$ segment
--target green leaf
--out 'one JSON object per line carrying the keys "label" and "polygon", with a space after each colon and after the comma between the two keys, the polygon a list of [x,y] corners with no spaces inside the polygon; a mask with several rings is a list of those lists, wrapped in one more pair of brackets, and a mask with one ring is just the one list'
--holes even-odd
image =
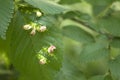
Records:
{"label": "green leaf", "polygon": [[120,48],[120,39],[113,39],[111,43],[111,46],[115,48]]}
{"label": "green leaf", "polygon": [[79,3],[78,2],[74,4],[69,5],[70,8],[74,11],[80,11],[81,13],[88,14],[90,16],[92,16],[93,15],[92,10],[92,9],[91,5],[84,1],[83,1]]}
{"label": "green leaf", "polygon": [[76,25],[71,25],[73,24],[69,25],[70,24],[67,25],[62,28],[63,34],[63,35],[68,37],[74,40],[85,43],[94,42],[94,41],[93,37],[83,30]]}
{"label": "green leaf", "polygon": [[113,79],[111,75],[112,74],[109,74],[105,76],[104,80],[113,80]]}
{"label": "green leaf", "polygon": [[106,73],[108,69],[108,63],[107,65],[109,57],[109,52],[107,48],[108,46],[108,42],[104,36],[101,37],[100,35],[100,39],[98,36],[97,40],[98,39],[95,43],[91,43],[87,45],[83,46],[83,48],[81,52],[78,57],[79,57],[79,63],[81,64],[80,68],[81,66],[81,69],[86,75],[87,76],[89,77],[97,75],[102,75]]}
{"label": "green leaf", "polygon": [[59,14],[69,9],[67,9],[67,8],[60,5],[51,1],[45,0],[24,0],[35,7],[40,9],[44,14]]}
{"label": "green leaf", "polygon": [[3,53],[4,52],[6,47],[5,42],[4,40],[0,39],[0,53]]}
{"label": "green leaf", "polygon": [[4,39],[6,38],[6,31],[8,28],[9,23],[12,17],[13,10],[14,6],[13,4],[13,0],[6,0],[2,1],[2,0],[0,2],[0,20],[1,18],[0,23],[0,37]]}
{"label": "green leaf", "polygon": [[65,4],[71,4],[81,2],[81,0],[60,0],[60,2],[58,3]]}
{"label": "green leaf", "polygon": [[111,4],[115,1],[113,0],[91,0],[93,1],[89,0],[85,0],[88,2],[93,6],[93,11],[95,15],[97,15],[102,12],[107,8],[105,7],[111,6]]}
{"label": "green leaf", "polygon": [[110,51],[110,55],[111,59],[115,59],[116,57],[120,55],[120,48],[116,48],[111,46]]}
{"label": "green leaf", "polygon": [[107,58],[108,57],[108,53],[107,49],[102,48],[100,44],[91,44],[85,48],[80,56],[81,63],[82,62],[90,62],[101,59],[101,60]]}
{"label": "green leaf", "polygon": [[104,0],[106,1],[102,0],[100,1],[94,0],[90,1],[92,0],[85,0],[88,2],[92,4],[93,5],[105,5],[114,1],[115,0]]}
{"label": "green leaf", "polygon": [[[71,62],[74,58],[73,59],[69,59],[69,56],[72,54],[64,54],[64,57],[62,66],[61,70],[58,75],[56,79],[57,80],[87,80],[85,76],[74,64],[75,63],[71,63]],[[68,62],[69,62],[69,63],[68,64]]]}
{"label": "green leaf", "polygon": [[[58,32],[58,30],[59,29],[52,27],[56,25],[48,26],[47,25],[48,31],[42,33],[37,32],[35,36],[30,36],[29,31],[27,31],[23,30],[22,26],[26,24],[24,20],[25,17],[23,16],[19,13],[17,13],[14,19],[14,25],[12,26],[13,30],[11,42],[10,49],[9,57],[11,61],[15,67],[20,73],[21,77],[21,80],[38,80],[42,79],[47,80],[54,80],[56,74],[57,74],[61,67],[62,54],[62,50],[61,48],[62,44],[60,40],[60,36]],[[47,46],[49,47],[50,45],[51,44],[55,45],[57,49],[56,48],[54,55],[55,53],[56,58],[52,57],[51,57],[47,59],[51,62],[46,63],[48,64],[43,65],[39,64],[39,61],[36,56],[38,51],[44,47]]]}
{"label": "green leaf", "polygon": [[99,19],[97,22],[99,23],[97,25],[98,29],[102,31],[103,32],[111,34],[114,36],[120,36],[120,30],[119,32],[120,28],[120,18],[114,17],[107,17],[103,19]]}
{"label": "green leaf", "polygon": [[104,80],[104,76],[100,75],[96,76],[94,76],[87,80]]}
{"label": "green leaf", "polygon": [[111,55],[110,53],[111,59],[114,59],[118,57],[119,55],[120,57],[120,39],[118,38],[119,39],[115,38],[114,38],[110,44],[110,48],[111,46],[110,51]]}
{"label": "green leaf", "polygon": [[93,62],[97,60],[102,60],[106,59],[104,60],[108,59],[108,54],[109,52],[107,48],[108,45],[105,40],[104,42],[99,41],[95,43],[91,43],[87,45],[84,47],[83,46],[83,51],[81,53],[79,57],[80,57],[80,62],[84,63]]}
{"label": "green leaf", "polygon": [[114,80],[119,80],[120,78],[120,68],[119,70],[120,66],[120,57],[119,55],[116,59],[112,60],[110,60],[109,65],[111,73],[112,76]]}

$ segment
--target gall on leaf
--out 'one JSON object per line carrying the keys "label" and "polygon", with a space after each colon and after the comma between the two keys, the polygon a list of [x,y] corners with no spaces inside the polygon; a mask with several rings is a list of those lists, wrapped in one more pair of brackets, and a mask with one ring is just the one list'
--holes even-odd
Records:
{"label": "gall on leaf", "polygon": [[51,45],[48,49],[48,53],[53,53],[56,48],[54,45]]}
{"label": "gall on leaf", "polygon": [[36,29],[34,28],[30,33],[31,36],[34,36],[36,33]]}
{"label": "gall on leaf", "polygon": [[27,24],[23,26],[23,29],[25,30],[29,30],[33,27],[31,25]]}

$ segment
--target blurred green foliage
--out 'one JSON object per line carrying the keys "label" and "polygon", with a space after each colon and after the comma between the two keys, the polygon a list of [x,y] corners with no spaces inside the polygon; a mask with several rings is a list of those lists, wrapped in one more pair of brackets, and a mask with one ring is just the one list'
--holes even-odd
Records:
{"label": "blurred green foliage", "polygon": [[[120,80],[120,23],[120,0],[6,0],[4,1],[0,1],[0,40],[0,80],[56,80]],[[51,45],[55,45],[56,47],[54,57],[45,56],[49,62],[44,65],[39,64],[39,60],[36,57],[36,55],[42,48]],[[31,24],[32,22],[37,24],[44,25],[48,28],[46,32],[42,33],[37,32],[34,37],[29,35],[30,31],[23,30],[23,26],[27,24]],[[41,12],[42,16],[38,17],[36,14],[37,11]]]}

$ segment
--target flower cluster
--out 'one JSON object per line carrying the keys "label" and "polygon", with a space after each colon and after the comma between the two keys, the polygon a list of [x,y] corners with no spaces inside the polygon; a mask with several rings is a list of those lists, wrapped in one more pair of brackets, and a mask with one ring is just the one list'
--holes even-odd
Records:
{"label": "flower cluster", "polygon": [[47,63],[48,62],[49,62],[47,58],[49,55],[49,57],[53,57],[54,56],[54,52],[56,48],[54,45],[50,45],[52,46],[42,48],[39,52],[38,51],[37,57],[39,60],[39,64],[43,64],[42,65]]}
{"label": "flower cluster", "polygon": [[32,24],[27,24],[23,26],[23,29],[26,30],[30,30],[31,29],[30,35],[31,34],[33,37],[36,33],[36,31],[40,32],[44,32],[48,29],[46,28],[48,27],[39,25],[36,23],[30,23]]}
{"label": "flower cluster", "polygon": [[[32,22],[29,24],[27,24],[23,26],[23,29],[26,30],[31,30],[30,34],[33,36],[36,34],[36,31],[41,32],[45,32],[47,29],[48,28],[44,25],[43,25],[36,23]],[[42,15],[42,13],[38,10],[33,11],[35,12],[37,17],[41,17]]]}
{"label": "flower cluster", "polygon": [[[52,57],[56,59],[55,54],[54,56],[54,52],[56,48],[54,45],[49,45],[51,46],[44,47],[38,52],[37,53],[37,59],[39,60],[39,64],[43,65],[51,61],[50,60],[49,58]],[[43,25],[36,23],[32,22],[29,24],[27,24],[23,26],[23,29],[26,30],[31,30],[30,33],[30,35],[34,36],[36,33],[37,32],[45,32],[47,29],[48,28],[44,25]],[[42,15],[42,13],[38,10],[34,11],[36,12],[36,16],[39,17],[43,16]]]}

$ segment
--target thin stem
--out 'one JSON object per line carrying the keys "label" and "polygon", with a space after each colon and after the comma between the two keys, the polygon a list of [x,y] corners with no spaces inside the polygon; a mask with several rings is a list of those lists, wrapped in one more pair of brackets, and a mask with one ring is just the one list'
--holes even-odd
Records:
{"label": "thin stem", "polygon": [[96,18],[100,18],[106,15],[106,14],[110,8],[112,4],[112,3],[109,5],[102,11],[96,16]]}
{"label": "thin stem", "polygon": [[90,26],[81,21],[78,20],[74,18],[71,19],[71,20],[78,23],[77,25],[82,29],[93,36],[94,37],[98,36],[100,34],[91,28],[90,27]]}

